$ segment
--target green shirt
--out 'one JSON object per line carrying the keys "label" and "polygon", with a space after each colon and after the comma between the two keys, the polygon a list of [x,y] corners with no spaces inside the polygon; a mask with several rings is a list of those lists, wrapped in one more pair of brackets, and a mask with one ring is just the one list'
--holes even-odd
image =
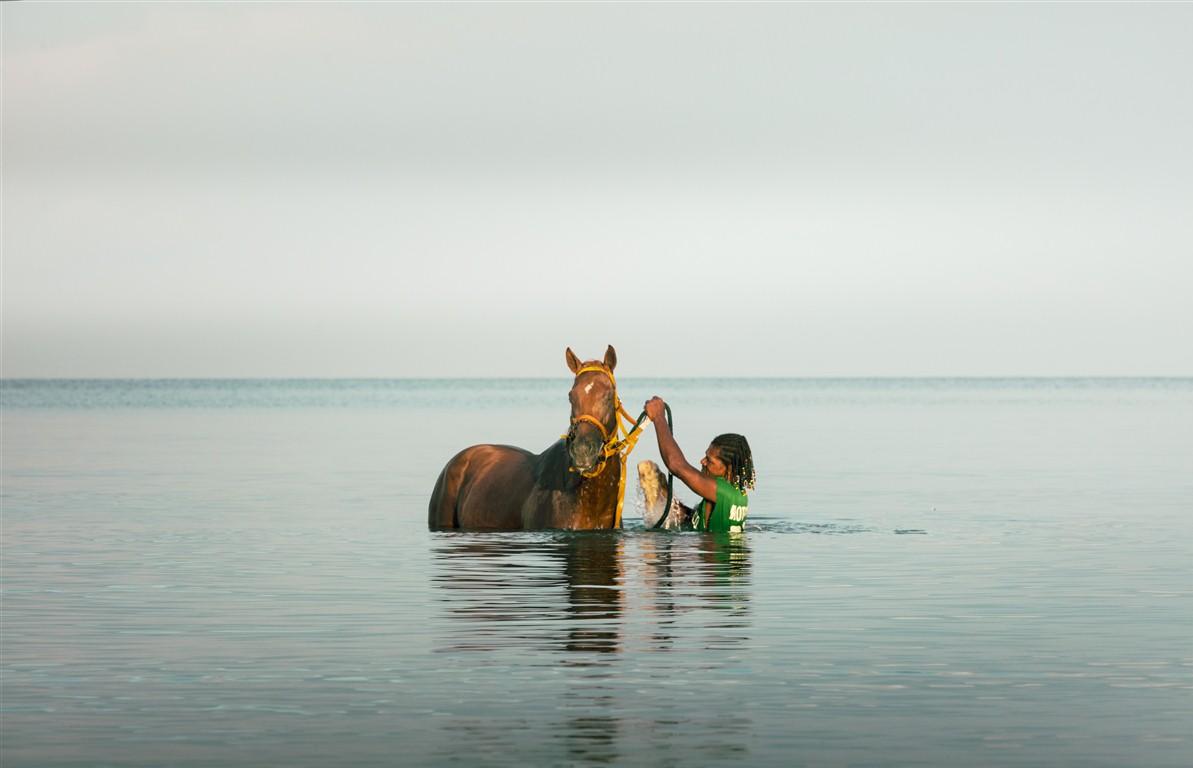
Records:
{"label": "green shirt", "polygon": [[695,506],[700,519],[694,521],[697,530],[716,532],[735,532],[743,530],[744,522],[748,513],[748,496],[723,478],[716,477],[716,501],[710,514],[707,510],[709,503],[706,499]]}

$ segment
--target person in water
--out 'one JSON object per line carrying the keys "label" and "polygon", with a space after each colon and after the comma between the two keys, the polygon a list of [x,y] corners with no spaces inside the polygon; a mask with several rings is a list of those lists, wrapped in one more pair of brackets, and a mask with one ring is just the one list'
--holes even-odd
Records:
{"label": "person in water", "polygon": [[664,400],[656,396],[645,403],[644,410],[655,426],[660,455],[668,470],[702,498],[693,509],[673,501],[671,510],[663,510],[665,492],[659,492],[665,485],[661,470],[651,461],[642,462],[638,465],[640,485],[645,496],[647,525],[652,526],[663,513],[668,515],[667,528],[686,528],[712,532],[741,531],[748,512],[748,492],[755,487],[756,474],[749,445],[744,435],[730,433],[719,435],[709,444],[698,470],[687,461],[675,440],[666,421]]}

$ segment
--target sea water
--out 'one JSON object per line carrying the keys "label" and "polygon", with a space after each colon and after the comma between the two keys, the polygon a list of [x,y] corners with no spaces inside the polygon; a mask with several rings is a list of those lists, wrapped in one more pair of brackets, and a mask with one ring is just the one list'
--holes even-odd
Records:
{"label": "sea water", "polygon": [[[625,530],[617,532],[437,533],[426,530],[427,499],[442,464],[465,445],[495,441],[542,451],[568,427],[567,380],[271,381],[3,381],[0,759],[4,766],[161,765],[1107,765],[1193,765],[1193,380],[624,380],[620,391],[632,414],[654,393],[671,402],[679,444],[693,461],[719,432],[742,432],[752,444],[759,475],[744,536],[645,532],[632,478],[627,491]],[[630,462],[658,456],[649,431]]]}

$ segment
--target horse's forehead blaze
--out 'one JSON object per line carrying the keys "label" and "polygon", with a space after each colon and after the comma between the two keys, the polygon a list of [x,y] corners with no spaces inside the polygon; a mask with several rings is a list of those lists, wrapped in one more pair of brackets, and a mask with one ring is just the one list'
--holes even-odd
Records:
{"label": "horse's forehead blaze", "polygon": [[[614,388],[611,383],[607,381],[605,376],[598,375],[594,370],[591,375],[583,383],[578,376],[569,395],[572,402],[572,413],[574,417],[582,413],[587,412],[603,420],[608,417]],[[597,387],[602,381],[606,382],[603,386]]]}
{"label": "horse's forehead blaze", "polygon": [[592,402],[594,398],[602,397],[612,392],[612,387],[597,387],[601,379],[594,377],[585,383],[577,382],[573,391],[584,401]]}

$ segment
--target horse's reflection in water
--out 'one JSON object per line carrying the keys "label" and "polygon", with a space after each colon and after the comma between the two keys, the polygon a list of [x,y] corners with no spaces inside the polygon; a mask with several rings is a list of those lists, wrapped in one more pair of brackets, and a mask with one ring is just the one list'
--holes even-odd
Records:
{"label": "horse's reflection in water", "polygon": [[620,617],[623,609],[622,536],[617,533],[542,534],[451,534],[436,540],[434,581],[438,600],[445,605],[449,616],[465,622],[452,627],[452,639],[437,649],[443,651],[484,651],[517,650],[610,653],[621,650]]}
{"label": "horse's reflection in water", "polygon": [[[482,666],[490,662],[513,667],[504,683],[510,691],[520,691],[517,667],[553,665],[573,668],[562,691],[549,692],[547,701],[524,700],[494,714],[534,724],[533,742],[550,754],[566,753],[570,759],[607,761],[616,760],[621,727],[610,662],[623,648],[622,614],[624,606],[622,553],[626,542],[620,532],[592,533],[497,534],[447,534],[434,540],[434,596],[446,607],[449,634],[437,646],[441,652],[484,652]],[[510,722],[489,717],[481,721],[457,722],[450,751],[454,755],[470,753],[469,743],[478,743],[483,751],[499,750],[510,734]],[[541,673],[529,672],[527,678],[541,678]]]}
{"label": "horse's reflection in water", "polygon": [[[445,534],[433,538],[435,600],[444,606],[448,617],[462,621],[449,623],[450,635],[437,645],[438,652],[526,650],[605,654],[624,651],[626,614],[644,609],[646,615],[627,617],[635,622],[657,618],[657,649],[663,649],[677,618],[695,611],[717,611],[698,622],[704,628],[749,628],[750,552],[747,538],[739,533],[690,535],[650,534],[630,537],[618,532],[556,532],[538,534]],[[611,660],[598,658],[554,658],[555,663],[602,664]]]}
{"label": "horse's reflection in water", "polygon": [[[660,700],[667,714],[643,710],[642,687],[650,682],[634,679],[642,662],[640,654],[674,652],[697,668],[727,663],[749,638],[749,549],[742,535],[628,534],[621,532],[547,532],[539,533],[445,533],[432,536],[432,599],[441,605],[447,621],[435,641],[436,651],[474,656],[458,665],[462,675],[487,680],[495,668],[514,701],[484,720],[456,721],[456,749],[475,741],[496,749],[525,723],[531,724],[548,763],[561,747],[571,760],[613,761],[647,745],[635,741],[674,737],[695,725],[678,719],[670,701]],[[697,740],[709,739],[732,751],[742,735],[728,712],[701,725]],[[543,686],[542,666],[558,668],[558,683]],[[528,689],[521,684],[520,670],[538,686]]]}

